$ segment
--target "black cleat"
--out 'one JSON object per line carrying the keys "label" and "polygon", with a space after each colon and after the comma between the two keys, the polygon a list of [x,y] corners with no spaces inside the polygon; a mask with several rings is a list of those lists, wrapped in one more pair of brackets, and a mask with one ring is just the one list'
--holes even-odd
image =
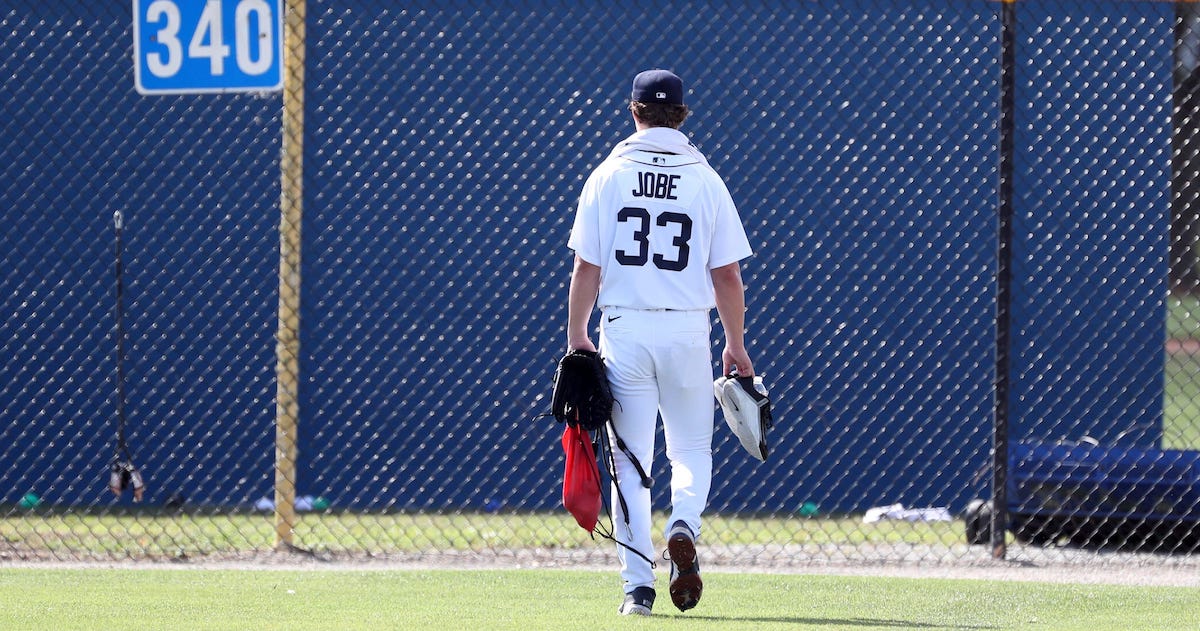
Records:
{"label": "black cleat", "polygon": [[696,606],[702,595],[703,583],[701,578],[693,534],[688,526],[683,521],[676,521],[669,533],[667,547],[667,555],[671,563],[670,595],[675,606],[681,611],[685,611]]}
{"label": "black cleat", "polygon": [[625,600],[617,612],[622,615],[631,615],[650,616],[656,594],[655,590],[650,587],[643,586],[636,588],[625,596]]}

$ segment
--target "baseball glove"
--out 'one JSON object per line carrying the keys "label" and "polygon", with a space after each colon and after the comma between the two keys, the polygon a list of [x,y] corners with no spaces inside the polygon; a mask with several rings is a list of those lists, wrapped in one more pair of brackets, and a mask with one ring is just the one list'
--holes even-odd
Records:
{"label": "baseball glove", "polygon": [[720,377],[714,381],[714,394],[721,407],[726,422],[747,452],[760,461],[765,461],[768,453],[766,435],[767,431],[773,424],[771,405],[763,379],[759,376],[742,377],[734,375]]}
{"label": "baseball glove", "polygon": [[560,359],[555,373],[552,401],[552,414],[556,420],[580,427],[589,431],[600,429],[611,419],[613,400],[603,361],[596,352],[573,349]]}

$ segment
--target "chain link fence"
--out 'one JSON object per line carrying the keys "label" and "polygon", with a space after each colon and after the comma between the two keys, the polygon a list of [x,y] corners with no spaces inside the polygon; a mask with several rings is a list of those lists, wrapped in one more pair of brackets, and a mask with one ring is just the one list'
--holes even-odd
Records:
{"label": "chain link fence", "polygon": [[[757,253],[745,263],[750,347],[776,401],[771,460],[757,465],[721,427],[714,445],[716,470],[702,545],[709,563],[785,567],[835,563],[992,563],[997,524],[1004,558],[1045,562],[1195,563],[1200,511],[1200,265],[1198,261],[1200,14],[1191,3],[1118,1],[854,0],[735,5],[502,2],[479,6],[368,1],[284,1],[283,92],[140,95],[134,87],[133,12],[129,4],[0,0],[0,244],[0,560],[247,558],[280,549],[356,559],[508,560],[533,564],[612,560],[613,550],[588,538],[561,508],[561,428],[546,418],[554,363],[563,351],[570,255],[565,247],[578,190],[592,167],[631,129],[624,107],[631,76],[650,66],[672,67],[688,84],[688,133],[727,181]],[[109,490],[110,464],[127,457],[146,479],[143,501]],[[1009,241],[1001,230],[1002,182],[1011,183]],[[660,440],[655,506],[668,502]],[[1012,77],[1010,110],[1001,101],[1006,67]],[[1007,270],[1011,291],[998,292],[999,270]],[[1006,120],[1013,150],[1002,160]]]}

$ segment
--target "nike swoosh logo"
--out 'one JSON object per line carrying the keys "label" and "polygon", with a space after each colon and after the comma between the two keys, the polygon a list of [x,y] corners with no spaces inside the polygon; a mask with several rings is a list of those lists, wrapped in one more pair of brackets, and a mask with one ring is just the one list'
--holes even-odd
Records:
{"label": "nike swoosh logo", "polygon": [[617,315],[619,316],[609,316],[608,318],[608,322],[612,322],[624,316]]}

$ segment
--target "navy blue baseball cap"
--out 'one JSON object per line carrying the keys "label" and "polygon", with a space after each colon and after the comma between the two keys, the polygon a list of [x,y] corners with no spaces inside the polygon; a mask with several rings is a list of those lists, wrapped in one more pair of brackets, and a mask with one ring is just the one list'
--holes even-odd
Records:
{"label": "navy blue baseball cap", "polygon": [[634,78],[632,88],[632,100],[644,103],[658,103],[683,105],[683,85],[681,79],[670,71],[658,69],[641,72]]}

